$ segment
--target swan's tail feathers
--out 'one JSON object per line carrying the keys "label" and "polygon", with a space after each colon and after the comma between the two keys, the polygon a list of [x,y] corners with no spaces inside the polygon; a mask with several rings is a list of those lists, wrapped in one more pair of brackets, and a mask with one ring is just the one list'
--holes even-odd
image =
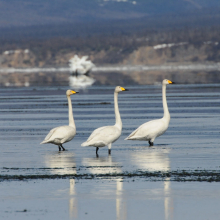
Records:
{"label": "swan's tail feathers", "polygon": [[131,136],[133,137],[128,137],[124,140],[136,140],[143,141],[147,141],[149,140],[144,137],[136,136]]}
{"label": "swan's tail feathers", "polygon": [[138,130],[137,128],[136,130],[135,130],[126,138],[124,139],[127,140],[136,140],[136,137],[135,137]]}
{"label": "swan's tail feathers", "polygon": [[127,140],[138,140],[143,139],[139,136],[137,136],[132,133],[133,134],[131,134],[126,138],[124,139]]}
{"label": "swan's tail feathers", "polygon": [[45,140],[40,143],[40,144],[44,144],[48,143],[48,140]]}
{"label": "swan's tail feathers", "polygon": [[128,136],[128,137],[123,140],[136,140],[132,137]]}
{"label": "swan's tail feathers", "polygon": [[85,142],[80,145],[83,147],[85,147],[89,145],[87,144],[89,143]]}
{"label": "swan's tail feathers", "polygon": [[129,135],[129,136],[124,139],[125,140],[133,140],[134,138],[133,134],[134,132]]}

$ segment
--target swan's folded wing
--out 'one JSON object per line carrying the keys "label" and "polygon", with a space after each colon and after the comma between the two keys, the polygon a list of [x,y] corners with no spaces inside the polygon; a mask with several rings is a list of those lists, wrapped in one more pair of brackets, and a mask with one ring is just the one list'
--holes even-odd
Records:
{"label": "swan's folded wing", "polygon": [[162,126],[163,122],[161,119],[156,119],[158,120],[153,120],[145,123],[140,126],[128,136],[125,140],[139,139],[140,141],[143,137],[143,141],[149,134],[157,132],[158,129]]}
{"label": "swan's folded wing", "polygon": [[121,131],[117,128],[113,126],[105,126],[107,127],[102,127],[98,129],[95,130],[91,135],[88,140],[81,145],[82,146],[95,146],[102,145],[104,146],[115,141],[120,137]]}
{"label": "swan's folded wing", "polygon": [[135,135],[140,127],[137,128],[137,129],[132,132],[129,136],[124,139],[127,140],[128,140]]}
{"label": "swan's folded wing", "polygon": [[63,143],[68,142],[66,141],[72,140],[72,139],[75,135],[75,129],[69,126],[59,126],[61,127],[57,127],[51,130],[42,143],[47,143],[56,139],[57,140],[58,140]]}
{"label": "swan's folded wing", "polygon": [[145,135],[143,134],[145,130],[146,132],[146,130],[148,126],[149,122],[147,122],[141,125],[128,136],[125,140],[140,138],[144,136]]}
{"label": "swan's folded wing", "polygon": [[64,143],[69,141],[72,140],[76,133],[76,129],[73,128],[69,126],[66,126],[62,133],[63,133],[62,137],[61,138],[61,143]]}
{"label": "swan's folded wing", "polygon": [[120,136],[121,134],[121,129],[120,131],[117,127],[113,126],[112,126],[108,129],[109,133],[110,134],[106,134],[106,140],[107,144],[115,142]]}
{"label": "swan's folded wing", "polygon": [[94,130],[89,137],[86,142],[89,142],[91,140],[97,135],[104,129],[109,126],[103,126],[105,127],[101,127]]}
{"label": "swan's folded wing", "polygon": [[50,130],[50,131],[45,138],[43,142],[39,143],[41,144],[46,143],[50,138],[53,134],[57,128],[54,128]]}

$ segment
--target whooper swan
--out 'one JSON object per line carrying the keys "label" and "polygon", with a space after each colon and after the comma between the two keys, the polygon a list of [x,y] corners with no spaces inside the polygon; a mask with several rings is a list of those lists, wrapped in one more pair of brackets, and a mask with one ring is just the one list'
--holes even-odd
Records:
{"label": "whooper swan", "polygon": [[163,134],[168,128],[170,120],[170,116],[167,104],[166,95],[166,86],[167,84],[171,84],[175,83],[169,80],[165,79],[162,82],[162,96],[163,104],[164,114],[163,118],[155,120],[150,121],[145,123],[140,126],[128,136],[125,140],[133,140],[148,141],[150,146],[153,146],[153,143],[155,139],[156,138]]}
{"label": "whooper swan", "polygon": [[93,131],[87,141],[81,144],[82,147],[89,146],[97,147],[96,148],[96,154],[98,157],[98,152],[99,148],[108,145],[108,151],[110,155],[111,153],[111,145],[120,137],[122,129],[122,123],[119,111],[118,104],[118,93],[124,91],[128,91],[128,90],[122,87],[118,86],[115,88],[114,95],[114,105],[116,122],[114,126],[107,126],[101,127]]}
{"label": "whooper swan", "polygon": [[59,151],[61,151],[61,147],[64,152],[65,148],[61,145],[72,140],[74,137],[76,133],[76,129],[74,119],[73,117],[72,106],[70,95],[78,93],[72,90],[67,90],[66,93],[67,98],[68,102],[69,116],[69,125],[62,126],[58,127],[52,129],[45,138],[43,142],[39,143],[41,144],[45,144],[50,143],[57,145],[58,145]]}

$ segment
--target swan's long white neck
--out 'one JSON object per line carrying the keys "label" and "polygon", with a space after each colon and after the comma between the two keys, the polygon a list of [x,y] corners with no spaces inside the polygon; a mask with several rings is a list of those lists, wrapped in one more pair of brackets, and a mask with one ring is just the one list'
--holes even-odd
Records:
{"label": "swan's long white neck", "polygon": [[163,104],[164,114],[163,118],[168,119],[166,120],[170,120],[170,114],[168,108],[166,96],[166,84],[162,84],[162,96]]}
{"label": "swan's long white neck", "polygon": [[69,118],[69,126],[74,127],[75,129],[75,124],[73,116],[72,105],[70,96],[67,96],[68,104]]}
{"label": "swan's long white neck", "polygon": [[118,104],[118,93],[116,92],[114,92],[114,103],[115,115],[116,121],[115,126],[117,126],[121,131],[122,127],[122,123],[119,111]]}

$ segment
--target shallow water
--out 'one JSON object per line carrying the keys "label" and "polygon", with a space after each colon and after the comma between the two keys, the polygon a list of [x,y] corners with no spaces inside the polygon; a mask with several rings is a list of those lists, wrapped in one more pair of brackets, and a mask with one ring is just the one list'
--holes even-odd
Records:
{"label": "shallow water", "polygon": [[149,120],[159,118],[163,115],[161,92],[161,85],[147,86],[124,86],[130,90],[119,94],[119,107],[123,124],[122,134],[118,141],[113,144],[111,157],[109,156],[107,147],[99,149],[99,158],[97,158],[93,147],[84,148],[80,146],[88,137],[93,130],[101,126],[115,124],[114,113],[113,93],[114,87],[108,86],[93,86],[71,97],[77,132],[76,137],[70,142],[63,145],[68,151],[58,152],[57,146],[51,144],[45,145],[39,145],[50,129],[57,126],[68,124],[67,103],[65,92],[68,87],[49,87],[9,88],[0,89],[0,116],[1,126],[0,130],[1,146],[0,162],[1,206],[1,216],[5,219],[24,219],[60,218],[81,219],[132,219],[136,218],[141,219],[148,217],[150,219],[215,219],[220,213],[216,207],[220,200],[218,190],[220,167],[219,141],[220,101],[220,88],[218,84],[199,85],[167,85],[167,98],[171,119],[169,128],[165,134],[156,139],[153,147],[149,147],[147,142],[127,141],[123,139],[141,124]]}
{"label": "shallow water", "polygon": [[0,194],[1,198],[0,215],[0,219],[95,219],[105,219],[109,220],[114,219],[143,219],[174,220],[197,219],[201,220],[210,219],[218,219],[220,214],[219,205],[219,183],[171,182],[123,181],[119,179],[115,180],[85,180],[75,181],[74,179],[66,180],[41,180],[22,182],[20,181],[6,182],[1,183],[1,190]]}

